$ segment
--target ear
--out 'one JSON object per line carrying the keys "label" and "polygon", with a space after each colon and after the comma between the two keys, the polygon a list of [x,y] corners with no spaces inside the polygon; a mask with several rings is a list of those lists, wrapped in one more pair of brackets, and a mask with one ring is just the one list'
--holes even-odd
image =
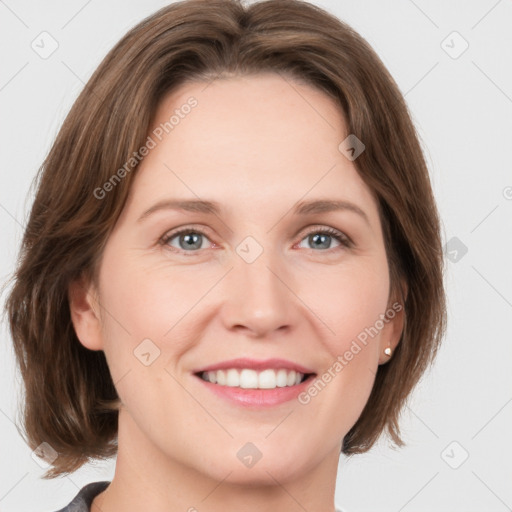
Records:
{"label": "ear", "polygon": [[[379,365],[389,362],[400,340],[401,336],[406,324],[405,301],[407,297],[408,289],[407,285],[403,280],[400,284],[400,297],[395,294],[388,303],[388,307],[385,314],[384,325],[381,334],[380,342]],[[389,347],[392,351],[391,355],[386,355],[384,350]]]}
{"label": "ear", "polygon": [[99,313],[100,309],[97,292],[94,286],[83,276],[71,282],[68,287],[68,295],[71,319],[77,336],[81,344],[85,347],[91,350],[103,350],[103,340],[101,328],[101,317]]}

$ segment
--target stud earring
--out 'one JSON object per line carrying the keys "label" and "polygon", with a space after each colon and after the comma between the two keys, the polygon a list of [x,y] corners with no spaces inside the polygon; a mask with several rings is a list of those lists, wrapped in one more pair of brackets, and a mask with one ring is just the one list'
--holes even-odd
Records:
{"label": "stud earring", "polygon": [[386,347],[384,350],[384,352],[387,356],[391,356],[392,352],[392,351],[391,347]]}

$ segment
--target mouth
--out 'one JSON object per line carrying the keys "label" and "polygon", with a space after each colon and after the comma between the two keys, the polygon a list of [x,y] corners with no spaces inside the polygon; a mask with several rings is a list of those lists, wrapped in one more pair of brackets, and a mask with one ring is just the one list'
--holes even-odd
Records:
{"label": "mouth", "polygon": [[288,402],[297,398],[299,394],[307,389],[317,374],[305,367],[282,359],[275,359],[263,361],[244,359],[236,359],[196,370],[193,374],[205,389],[232,405],[255,409],[267,408]]}
{"label": "mouth", "polygon": [[283,369],[267,369],[260,371],[248,368],[240,369],[236,368],[223,369],[197,372],[194,375],[211,384],[232,388],[247,389],[271,390],[273,389],[297,386],[314,377],[316,373],[303,373],[293,370]]}

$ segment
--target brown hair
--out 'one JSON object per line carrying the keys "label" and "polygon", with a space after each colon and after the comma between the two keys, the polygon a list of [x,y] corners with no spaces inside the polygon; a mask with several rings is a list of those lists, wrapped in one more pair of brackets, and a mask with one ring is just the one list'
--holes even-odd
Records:
{"label": "brown hair", "polygon": [[409,394],[434,358],[445,329],[446,320],[440,223],[422,150],[406,105],[398,87],[375,52],[353,29],[317,6],[298,0],[269,0],[245,6],[236,0],[187,0],[163,8],[131,29],[101,62],[72,107],[37,176],[37,191],[22,243],[13,287],[5,304],[18,363],[25,384],[24,437],[33,450],[45,441],[59,454],[44,478],[51,478],[74,471],[91,458],[109,458],[117,452],[118,398],[103,351],[89,351],[79,342],[70,319],[68,284],[82,275],[96,283],[98,266],[105,244],[123,208],[136,168],[116,183],[100,201],[96,192],[145,143],[155,111],[163,96],[185,82],[272,71],[318,88],[338,102],[349,129],[367,148],[353,163],[378,202],[390,271],[391,289],[397,292],[401,279],[408,287],[404,306],[406,322],[399,345],[389,363],[379,366],[373,389],[361,416],[344,438],[342,453],[349,454],[367,452],[386,427],[394,442],[402,447],[398,418]]}

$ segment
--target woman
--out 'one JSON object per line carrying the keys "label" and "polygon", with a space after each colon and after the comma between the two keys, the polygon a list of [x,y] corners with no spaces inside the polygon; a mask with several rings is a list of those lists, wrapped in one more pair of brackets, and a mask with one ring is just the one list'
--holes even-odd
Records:
{"label": "woman", "polygon": [[189,1],[169,5],[137,25],[106,56],[71,109],[44,164],[7,306],[14,347],[26,388],[25,427],[27,443],[51,464],[47,479],[72,472],[92,458],[117,457],[115,478],[86,486],[65,510],[118,511],[335,510],[334,495],[339,455],[367,452],[385,430],[400,447],[399,414],[416,383],[434,358],[446,325],[439,220],[420,143],[399,89],[372,48],[352,29],[316,6],[295,0],[265,1],[245,7],[235,0]]}

